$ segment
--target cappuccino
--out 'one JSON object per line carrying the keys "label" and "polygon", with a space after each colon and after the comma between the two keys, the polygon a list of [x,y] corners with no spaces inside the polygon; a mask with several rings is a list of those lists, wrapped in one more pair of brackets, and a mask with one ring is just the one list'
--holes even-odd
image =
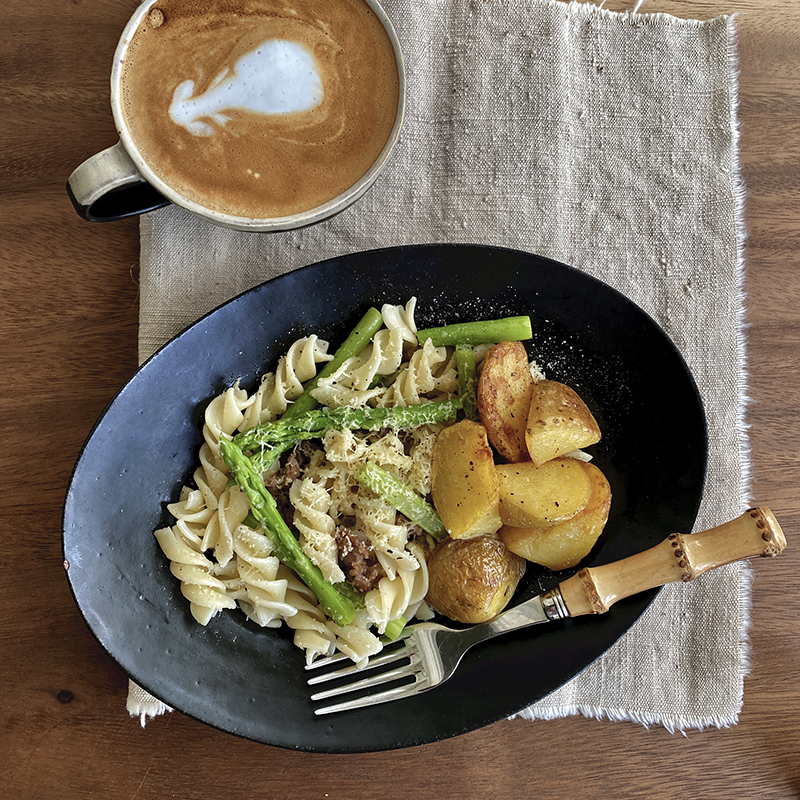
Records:
{"label": "cappuccino", "polygon": [[122,111],[132,146],[157,177],[186,200],[222,214],[259,219],[288,217],[314,209],[336,198],[359,181],[376,161],[390,138],[398,113],[400,82],[397,59],[392,42],[370,6],[362,0],[158,0],[143,17],[130,40],[121,65],[120,92]]}

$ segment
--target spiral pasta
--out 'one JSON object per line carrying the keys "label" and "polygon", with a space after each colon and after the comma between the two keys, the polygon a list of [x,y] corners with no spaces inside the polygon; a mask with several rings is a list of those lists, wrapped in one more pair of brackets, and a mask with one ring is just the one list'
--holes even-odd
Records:
{"label": "spiral pasta", "polygon": [[377,332],[364,352],[344,362],[339,369],[329,376],[320,380],[312,394],[315,399],[328,407],[362,406],[381,397],[387,390],[383,387],[373,387],[376,377],[391,375],[400,368],[406,351],[417,344],[414,311],[416,301],[413,297],[404,307],[385,304],[381,311],[384,328]]}
{"label": "spiral pasta", "polygon": [[228,594],[225,584],[211,574],[214,564],[201,552],[196,551],[181,537],[175,527],[165,527],[156,531],[155,536],[164,553],[170,561],[170,569],[173,575],[180,580],[182,593],[188,601],[192,616],[201,624],[206,625],[214,615],[223,609],[234,608],[236,603]]}
{"label": "spiral pasta", "polygon": [[338,563],[338,553],[335,537],[336,522],[329,512],[332,500],[329,492],[322,481],[316,481],[309,475],[291,484],[289,495],[294,511],[294,524],[298,531],[305,551],[313,563],[319,567],[325,579],[334,584],[345,580],[344,574]]}
{"label": "spiral pasta", "polygon": [[253,530],[240,524],[235,530],[233,536],[233,545],[237,560],[237,571],[240,582],[238,590],[231,593],[238,601],[239,605],[248,617],[262,627],[279,627],[283,621],[297,613],[297,608],[285,599],[288,589],[288,579],[279,575],[281,562],[272,554],[272,546],[269,540],[262,532]]}
{"label": "spiral pasta", "polygon": [[316,657],[330,655],[334,652],[336,635],[328,626],[328,620],[313,594],[285,565],[281,565],[278,574],[287,581],[286,601],[295,608],[296,613],[285,619],[286,625],[294,631],[293,642],[299,648],[305,651],[307,664],[311,664]]}
{"label": "spiral pasta", "polygon": [[328,621],[328,627],[335,637],[334,644],[336,649],[348,657],[359,666],[364,666],[370,657],[380,652],[382,648],[382,644],[379,638],[369,630],[371,620],[364,612],[360,612],[352,624],[345,626],[340,626],[332,621]]}
{"label": "spiral pasta", "polygon": [[315,334],[295,341],[285,355],[281,357],[275,372],[265,374],[258,389],[254,394],[241,422],[238,426],[240,430],[246,430],[257,425],[274,420],[286,410],[290,402],[298,398],[302,392],[304,383],[316,376],[318,364],[333,358],[327,352],[329,342],[319,339]]}
{"label": "spiral pasta", "polygon": [[[361,485],[354,475],[365,464],[378,465],[423,496],[429,494],[433,441],[444,423],[424,425],[408,430],[328,430],[316,443],[291,454],[296,466],[289,477],[287,462],[276,463],[265,476],[285,519],[295,528],[302,551],[332,585],[349,580],[361,595],[356,616],[349,625],[339,625],[327,616],[313,593],[277,556],[270,539],[261,528],[255,528],[247,495],[229,480],[229,471],[220,453],[219,441],[280,417],[303,392],[308,382],[317,376],[321,364],[330,360],[327,342],[312,334],[296,340],[250,395],[237,382],[212,399],[204,413],[202,443],[190,485],[182,487],[178,499],[167,506],[176,522],[154,533],[195,619],[206,625],[222,610],[238,608],[252,624],[265,628],[286,627],[308,662],[339,650],[361,666],[382,647],[381,636],[393,620],[431,617],[424,600],[429,585],[425,549],[416,538],[425,535],[378,495]],[[317,384],[311,395],[325,407],[418,405],[458,394],[458,379],[454,349],[416,342],[415,297],[403,305],[384,304],[381,309],[382,326],[362,352],[350,358]]]}
{"label": "spiral pasta", "polygon": [[215,509],[206,526],[202,542],[203,551],[214,550],[216,561],[223,567],[228,564],[234,554],[233,532],[243,521],[249,513],[249,504],[245,495],[238,486],[234,486],[229,489],[224,489],[217,501]]}
{"label": "spiral pasta", "polygon": [[444,347],[435,347],[428,338],[422,348],[415,350],[407,364],[404,364],[391,386],[381,397],[379,404],[383,406],[403,406],[416,405],[434,397],[454,395],[458,390],[458,377],[454,354]]}
{"label": "spiral pasta", "polygon": [[380,553],[379,558],[387,576],[382,578],[376,588],[367,593],[365,598],[366,608],[370,621],[375,624],[380,634],[384,633],[389,622],[403,617],[408,620],[415,615],[417,609],[424,599],[428,589],[428,574],[424,555],[417,546],[411,544],[404,551],[386,550]]}
{"label": "spiral pasta", "polygon": [[231,434],[238,429],[244,418],[244,411],[253,401],[247,395],[246,391],[240,388],[237,383],[212,400],[205,412],[204,421],[203,435],[217,466],[224,471],[224,464],[219,453],[218,443],[221,436]]}

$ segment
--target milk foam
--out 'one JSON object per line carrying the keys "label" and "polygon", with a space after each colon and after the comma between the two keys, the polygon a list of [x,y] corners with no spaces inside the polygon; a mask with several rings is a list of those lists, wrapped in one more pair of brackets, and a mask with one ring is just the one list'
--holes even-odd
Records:
{"label": "milk foam", "polygon": [[322,102],[324,95],[323,85],[312,52],[298,43],[271,38],[240,58],[232,69],[226,69],[218,74],[204,93],[194,96],[195,84],[191,79],[179,84],[174,93],[169,110],[169,118],[195,136],[213,136],[215,128],[205,120],[211,119],[223,127],[230,119],[225,112],[237,110],[266,115],[280,115],[311,110]]}
{"label": "milk foam", "polygon": [[364,0],[156,0],[157,20],[152,9],[141,21],[124,56],[120,88],[123,116],[133,147],[153,172],[178,198],[232,216],[259,219],[280,219],[321,207],[349,190],[375,163],[390,136],[398,110],[400,78],[394,46],[376,14]]}

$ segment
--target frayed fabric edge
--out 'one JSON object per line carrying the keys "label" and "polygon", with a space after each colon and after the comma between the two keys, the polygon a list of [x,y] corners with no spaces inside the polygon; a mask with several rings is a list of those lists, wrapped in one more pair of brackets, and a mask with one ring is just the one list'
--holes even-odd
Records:
{"label": "frayed fabric edge", "polygon": [[[732,181],[736,243],[736,260],[738,283],[738,300],[737,311],[739,332],[738,351],[738,378],[740,402],[737,417],[737,435],[740,457],[742,510],[749,506],[752,489],[752,458],[747,411],[753,401],[749,393],[750,381],[748,350],[748,335],[745,244],[748,236],[745,213],[746,187],[742,174],[739,144],[741,136],[741,124],[739,118],[739,81],[738,32],[736,26],[736,14],[726,18],[728,37],[728,56],[730,71],[729,96],[730,100]],[[742,566],[739,587],[739,621],[740,676],[743,680],[748,676],[751,668],[750,629],[751,620],[753,571],[749,564],[745,562]]]}
{"label": "frayed fabric edge", "polygon": [[738,712],[730,716],[715,715],[703,717],[689,715],[668,718],[655,714],[643,714],[624,709],[607,709],[593,706],[573,705],[535,712],[531,709],[526,709],[511,716],[510,720],[518,719],[550,721],[575,716],[583,716],[590,719],[607,720],[614,722],[631,722],[641,725],[647,729],[657,726],[662,727],[672,734],[679,733],[685,736],[690,729],[700,731],[712,728],[723,729],[735,726],[738,722]]}
{"label": "frayed fabric edge", "polygon": [[[664,12],[655,12],[639,11],[646,0],[636,0],[634,7],[628,10],[620,11],[614,11],[604,8],[602,2],[599,6],[592,3],[575,2],[577,0],[538,0],[538,2],[554,7],[565,7],[571,12],[587,16],[596,15],[600,17],[621,19],[635,25],[665,22],[683,25],[689,27],[702,27],[718,18],[711,18],[707,20],[680,17]],[[728,15],[720,15],[722,19],[729,18]]]}
{"label": "frayed fabric edge", "polygon": [[173,711],[173,709],[147,692],[132,681],[129,681],[129,687],[126,708],[130,716],[134,718],[138,717],[142,728],[146,727],[146,723],[155,717]]}

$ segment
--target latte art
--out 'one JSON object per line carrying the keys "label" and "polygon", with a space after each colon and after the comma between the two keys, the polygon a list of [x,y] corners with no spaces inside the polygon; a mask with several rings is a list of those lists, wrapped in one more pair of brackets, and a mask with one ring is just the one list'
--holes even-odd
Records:
{"label": "latte art", "polygon": [[223,127],[231,118],[224,113],[234,110],[269,115],[308,111],[322,102],[324,92],[313,54],[304,47],[293,42],[271,39],[238,60],[232,70],[226,69],[214,79],[205,93],[195,96],[195,81],[185,80],[176,88],[169,110],[170,119],[196,136],[212,136],[215,128],[204,120],[209,118]]}
{"label": "latte art", "polygon": [[233,217],[251,219],[281,219],[317,209],[348,191],[371,169],[392,135],[400,104],[400,74],[394,46],[379,18],[364,0],[156,0],[135,28],[122,63],[120,83],[121,112],[131,147],[159,180],[186,201]]}

